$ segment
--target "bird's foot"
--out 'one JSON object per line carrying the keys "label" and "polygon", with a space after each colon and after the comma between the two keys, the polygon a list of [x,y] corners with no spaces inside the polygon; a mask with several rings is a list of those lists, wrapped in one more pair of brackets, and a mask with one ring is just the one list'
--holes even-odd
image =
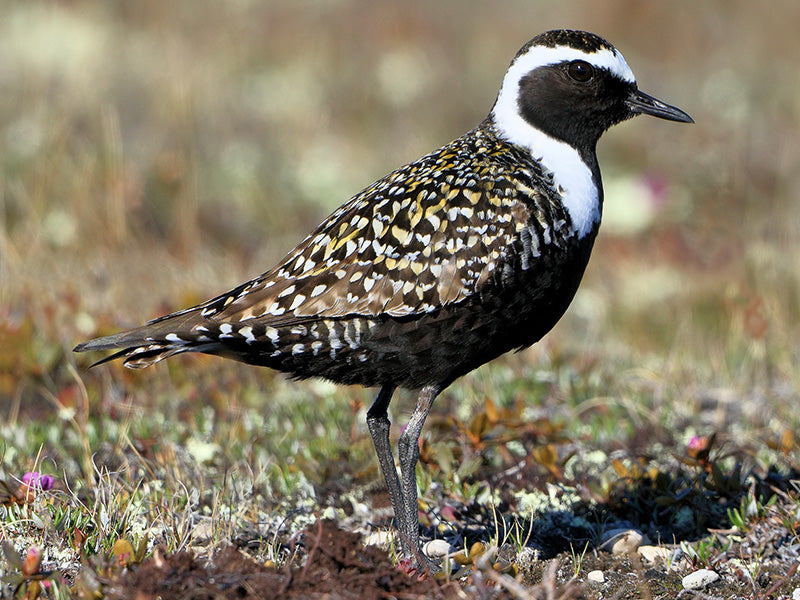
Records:
{"label": "bird's foot", "polygon": [[420,580],[424,579],[428,575],[433,576],[441,571],[441,562],[433,560],[424,555],[421,551],[417,551],[415,558],[404,558],[399,561],[398,565],[398,569],[410,576]]}

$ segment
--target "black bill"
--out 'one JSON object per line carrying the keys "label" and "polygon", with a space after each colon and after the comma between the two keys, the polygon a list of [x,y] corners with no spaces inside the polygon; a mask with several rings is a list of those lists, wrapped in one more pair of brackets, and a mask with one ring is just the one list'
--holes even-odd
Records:
{"label": "black bill", "polygon": [[638,90],[634,90],[629,96],[625,102],[628,107],[636,114],[645,114],[668,120],[689,123],[694,123],[694,121],[688,114],[676,107],[667,104],[649,95]]}

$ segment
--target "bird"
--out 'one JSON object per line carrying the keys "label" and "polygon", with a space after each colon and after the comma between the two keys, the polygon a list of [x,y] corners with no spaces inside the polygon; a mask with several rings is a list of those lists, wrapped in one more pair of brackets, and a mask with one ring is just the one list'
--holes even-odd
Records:
{"label": "bird", "polygon": [[[589,32],[563,29],[542,32],[522,46],[512,59],[488,117],[459,138],[375,181],[340,206],[274,267],[259,276],[201,304],[157,318],[140,327],[78,344],[75,352],[117,350],[94,364],[122,358],[126,367],[143,368],[185,351],[211,354],[281,371],[296,379],[316,378],[380,389],[365,418],[391,502],[402,553],[411,570],[435,573],[440,567],[420,550],[416,469],[421,431],[436,397],[455,380],[507,352],[526,348],[540,340],[565,313],[582,279],[601,220],[603,191],[596,150],[598,140],[609,127],[641,114],[677,122],[694,123],[687,113],[639,90],[635,77],[622,54],[603,38]],[[415,407],[398,440],[399,477],[391,446],[388,408],[396,388],[418,390]]]}

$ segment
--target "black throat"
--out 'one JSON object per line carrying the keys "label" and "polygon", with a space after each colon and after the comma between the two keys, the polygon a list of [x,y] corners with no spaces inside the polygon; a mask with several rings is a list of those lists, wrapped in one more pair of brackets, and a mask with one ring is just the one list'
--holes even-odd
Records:
{"label": "black throat", "polygon": [[611,126],[633,116],[623,101],[634,85],[613,76],[609,71],[599,70],[591,83],[577,84],[569,79],[566,73],[566,64],[557,64],[537,68],[524,76],[519,82],[518,105],[521,117],[529,124],[550,136],[566,143],[576,149],[593,172],[599,175],[595,153],[597,142],[603,133]]}

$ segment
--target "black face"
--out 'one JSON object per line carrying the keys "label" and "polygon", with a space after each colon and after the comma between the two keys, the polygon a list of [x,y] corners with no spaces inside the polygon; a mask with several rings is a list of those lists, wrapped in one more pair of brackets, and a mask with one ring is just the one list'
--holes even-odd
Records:
{"label": "black face", "polygon": [[611,126],[637,114],[626,102],[637,90],[635,84],[624,81],[613,75],[606,69],[600,69],[583,60],[573,60],[534,69],[520,80],[518,102],[521,115],[528,123],[551,136],[566,142],[579,150],[593,150],[601,134]]}

